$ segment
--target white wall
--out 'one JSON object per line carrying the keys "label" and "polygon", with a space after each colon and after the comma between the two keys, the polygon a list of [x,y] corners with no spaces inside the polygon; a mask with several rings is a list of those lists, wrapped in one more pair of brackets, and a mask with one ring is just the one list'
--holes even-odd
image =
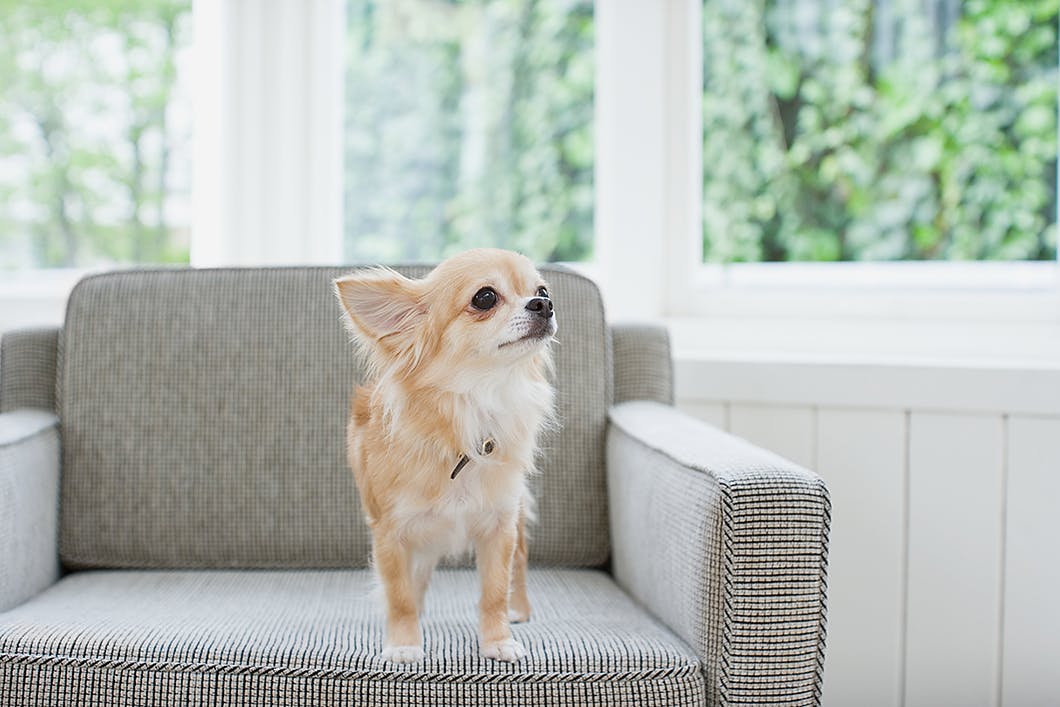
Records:
{"label": "white wall", "polygon": [[1055,598],[1060,581],[1060,371],[1045,366],[1014,369],[975,366],[824,363],[702,359],[691,355],[677,361],[678,406],[696,416],[775,451],[821,474],[831,489],[833,509],[829,578],[828,645],[824,692],[824,705],[991,706],[1060,705],[1060,688],[1054,673],[1060,656],[1060,605]]}

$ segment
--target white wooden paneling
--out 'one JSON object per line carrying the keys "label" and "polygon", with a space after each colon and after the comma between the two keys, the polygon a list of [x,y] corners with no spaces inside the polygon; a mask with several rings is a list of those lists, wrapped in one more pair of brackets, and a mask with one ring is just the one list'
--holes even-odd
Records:
{"label": "white wooden paneling", "polygon": [[728,430],[728,415],[727,404],[717,401],[683,400],[678,400],[677,407],[685,413],[723,430]]}
{"label": "white wooden paneling", "polygon": [[1056,674],[1060,661],[1060,603],[1057,599],[1060,585],[1060,419],[1040,419],[1015,417],[1009,420],[1006,531],[1006,565],[1003,634],[1002,706],[1007,707],[1040,707],[1060,705],[1060,685]]}
{"label": "white wooden paneling", "polygon": [[998,693],[1003,475],[1003,421],[1001,417],[912,412],[910,419],[909,478],[908,582],[905,707],[935,707],[939,705],[996,706]]}
{"label": "white wooden paneling", "polygon": [[730,432],[782,456],[804,467],[814,468],[814,408],[754,405],[739,403],[731,403],[729,411]]}
{"label": "white wooden paneling", "polygon": [[823,704],[827,706],[897,707],[901,702],[902,643],[901,639],[905,570],[904,535],[906,414],[901,411],[870,411],[828,408],[817,411],[817,471],[826,481],[832,498],[832,523],[830,536],[828,598],[828,647],[825,666]]}

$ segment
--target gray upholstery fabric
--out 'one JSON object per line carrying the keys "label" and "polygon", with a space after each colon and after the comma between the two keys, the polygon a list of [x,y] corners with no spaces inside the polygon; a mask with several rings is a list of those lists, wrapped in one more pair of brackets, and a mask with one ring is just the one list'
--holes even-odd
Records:
{"label": "gray upholstery fabric", "polygon": [[[71,293],[62,340],[58,391],[63,440],[61,556],[69,567],[326,567],[365,566],[370,540],[345,460],[345,428],[350,390],[360,374],[331,289],[331,280],[351,268],[284,268],[280,269],[133,271],[86,278]],[[546,440],[541,472],[531,481],[537,496],[539,524],[531,532],[531,562],[561,565],[596,565],[605,562],[609,547],[604,460],[607,409],[611,401],[611,350],[599,294],[593,283],[568,271],[545,268],[559,317],[561,345],[556,347],[557,396],[562,432]],[[416,277],[427,274],[427,267],[406,267],[404,273]]]}
{"label": "gray upholstery fabric", "polygon": [[0,414],[0,612],[21,603],[55,581],[58,575],[57,533],[58,517],[59,457],[59,437],[56,428],[57,419],[53,413],[34,410],[21,410]]}
{"label": "gray upholstery fabric", "polygon": [[0,339],[0,413],[26,408],[42,409],[51,411],[55,410],[56,365],[59,330],[55,328],[40,328],[8,331]]}
{"label": "gray upholstery fabric", "polygon": [[827,553],[830,506],[826,487],[816,475],[660,404],[632,401],[613,408],[608,443],[608,466],[614,575],[619,584],[696,648],[704,660],[710,704],[819,704],[823,660]]}
{"label": "gray upholstery fabric", "polygon": [[614,366],[615,403],[636,400],[647,400],[673,404],[673,368],[668,331],[664,326],[626,324],[612,326]]}
{"label": "gray upholstery fabric", "polygon": [[513,626],[514,635],[527,649],[528,657],[513,665],[481,659],[477,643],[477,577],[469,570],[441,570],[429,590],[423,624],[427,657],[422,664],[397,666],[381,661],[382,617],[370,595],[369,571],[101,571],[73,574],[22,607],[0,616],[0,706],[105,704],[111,707],[147,705],[270,704],[299,705],[599,705],[635,707],[705,705],[704,677],[696,653],[626,596],[607,575],[593,570],[533,570],[529,574],[529,591],[535,612],[529,623]]}

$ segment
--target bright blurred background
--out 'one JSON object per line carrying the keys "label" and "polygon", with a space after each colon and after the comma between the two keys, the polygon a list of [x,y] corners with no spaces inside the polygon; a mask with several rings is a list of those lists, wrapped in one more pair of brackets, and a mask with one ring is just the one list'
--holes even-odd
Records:
{"label": "bright blurred background", "polygon": [[772,449],[823,474],[834,496],[826,705],[1057,705],[1060,700],[1052,675],[1060,656],[1060,405],[1060,269],[1057,264],[1058,0],[299,0],[0,0],[0,328],[60,324],[68,290],[83,274],[100,268],[432,261],[470,247],[488,245],[521,250],[537,260],[567,262],[601,284],[611,320],[648,320],[668,325],[675,345],[678,405],[693,415]]}

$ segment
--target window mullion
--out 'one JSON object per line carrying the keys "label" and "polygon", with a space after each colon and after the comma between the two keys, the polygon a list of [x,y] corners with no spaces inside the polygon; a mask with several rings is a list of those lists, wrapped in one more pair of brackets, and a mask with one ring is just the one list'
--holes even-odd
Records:
{"label": "window mullion", "polygon": [[192,263],[197,266],[314,263],[336,263],[342,261],[342,140],[344,4],[341,0],[278,0],[258,3],[235,0],[204,0],[194,3],[196,70],[195,177],[193,187]]}

